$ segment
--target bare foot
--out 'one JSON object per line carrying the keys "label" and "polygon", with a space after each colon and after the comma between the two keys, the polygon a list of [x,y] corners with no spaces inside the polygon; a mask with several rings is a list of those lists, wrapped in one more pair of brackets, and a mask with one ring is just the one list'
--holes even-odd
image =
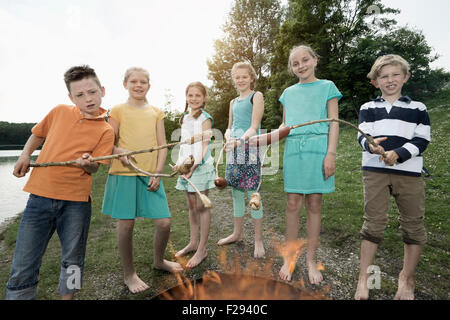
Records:
{"label": "bare foot", "polygon": [[308,270],[309,280],[311,284],[318,284],[323,281],[323,277],[320,271],[319,271],[316,263],[308,263]]}
{"label": "bare foot", "polygon": [[218,245],[225,245],[240,241],[242,241],[242,235],[236,236],[234,233],[229,236],[225,238],[223,238],[218,241]]}
{"label": "bare foot", "polygon": [[200,264],[207,256],[207,253],[205,249],[203,252],[201,252],[197,251],[188,262],[186,265],[186,268],[193,268]]}
{"label": "bare foot", "polygon": [[130,276],[125,278],[124,281],[125,284],[128,288],[130,292],[134,294],[145,291],[145,290],[149,288],[149,286],[143,281],[138,277],[136,273],[134,273],[134,274]]}
{"label": "bare foot", "polygon": [[262,241],[255,241],[254,257],[257,258],[263,258],[265,255],[265,251],[264,246]]}
{"label": "bare foot", "polygon": [[292,277],[292,272],[291,272],[289,267],[289,263],[285,261],[281,269],[280,270],[279,275],[281,279],[287,281],[291,281]]}
{"label": "bare foot", "polygon": [[356,300],[368,300],[369,296],[369,290],[367,286],[367,278],[365,277],[361,277],[360,275],[358,282],[357,289],[354,298]]}
{"label": "bare foot", "polygon": [[183,271],[183,269],[181,265],[179,263],[170,261],[164,259],[162,264],[155,264],[154,268],[160,270],[162,270],[174,273],[181,272]]}
{"label": "bare foot", "polygon": [[413,277],[408,278],[404,276],[403,275],[401,271],[399,276],[398,283],[398,289],[396,295],[394,296],[394,300],[414,300],[414,292],[415,286]]}
{"label": "bare foot", "polygon": [[180,257],[185,255],[190,252],[198,250],[197,249],[198,245],[194,245],[190,243],[186,246],[186,247],[179,251],[175,254],[175,257]]}

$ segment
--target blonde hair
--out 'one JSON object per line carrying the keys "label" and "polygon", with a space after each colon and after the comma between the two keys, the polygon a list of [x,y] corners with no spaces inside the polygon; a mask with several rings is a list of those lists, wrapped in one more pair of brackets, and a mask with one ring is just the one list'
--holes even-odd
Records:
{"label": "blonde hair", "polygon": [[[192,115],[196,120],[202,113],[202,109],[206,106],[207,89],[201,82],[197,81],[191,83],[186,87],[185,94],[187,97],[188,92],[191,87],[194,87],[200,90],[204,97],[204,102],[200,109],[195,113]],[[184,123],[183,122],[184,117],[188,110],[189,106],[187,100],[186,103],[184,112],[179,121],[180,124]]]}
{"label": "blonde hair", "polygon": [[376,59],[370,71],[367,75],[368,78],[372,80],[376,80],[379,75],[380,71],[383,67],[387,65],[391,65],[400,66],[405,75],[408,74],[409,70],[409,64],[405,59],[398,55],[394,54],[389,54],[387,55],[381,56]]}
{"label": "blonde hair", "polygon": [[[139,72],[144,74],[148,80],[149,83],[150,81],[149,73],[146,69],[139,67],[130,67],[132,68],[128,68],[125,73],[124,76],[123,82],[126,83],[133,72]],[[148,102],[147,98],[145,96],[145,102],[149,103]]]}
{"label": "blonde hair", "polygon": [[127,69],[125,73],[123,81],[126,82],[127,82],[129,78],[133,72],[139,72],[144,74],[147,78],[150,83],[150,80],[149,73],[146,69],[139,67],[132,67],[128,69]]}
{"label": "blonde hair", "polygon": [[306,45],[297,45],[292,48],[289,55],[288,64],[288,70],[291,75],[295,75],[294,74],[292,70],[291,58],[294,52],[295,52],[300,49],[306,50],[313,58],[315,58],[319,59],[320,57],[310,46]]}
{"label": "blonde hair", "polygon": [[234,64],[231,70],[231,74],[233,78],[237,69],[247,69],[253,81],[250,85],[250,88],[252,91],[255,87],[256,81],[256,72],[252,65],[248,62],[238,62]]}

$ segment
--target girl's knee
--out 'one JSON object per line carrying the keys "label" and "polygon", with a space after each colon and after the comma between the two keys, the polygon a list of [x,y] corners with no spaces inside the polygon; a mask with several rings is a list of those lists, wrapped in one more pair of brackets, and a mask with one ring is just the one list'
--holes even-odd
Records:
{"label": "girl's knee", "polygon": [[170,218],[163,218],[161,219],[155,219],[155,224],[157,229],[158,228],[160,230],[165,230],[163,231],[170,230],[171,225],[171,221]]}
{"label": "girl's knee", "polygon": [[288,212],[295,212],[300,211],[302,206],[302,202],[301,198],[299,199],[292,198],[288,198],[287,201],[287,208]]}
{"label": "girl's knee", "polygon": [[305,206],[307,210],[308,214],[320,214],[321,212],[322,207],[321,196],[311,195],[310,195],[306,197]]}
{"label": "girl's knee", "polygon": [[134,227],[135,220],[133,219],[121,219],[123,220],[119,220],[119,229],[123,232],[132,232]]}

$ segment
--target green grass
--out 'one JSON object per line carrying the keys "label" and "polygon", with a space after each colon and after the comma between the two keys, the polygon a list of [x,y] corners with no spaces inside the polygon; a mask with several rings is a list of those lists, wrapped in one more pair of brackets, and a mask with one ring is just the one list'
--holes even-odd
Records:
{"label": "green grass", "polygon": [[[137,220],[134,235],[134,255],[136,268],[139,274],[151,287],[145,293],[134,295],[128,293],[122,282],[122,270],[117,250],[116,221],[100,213],[107,172],[107,167],[103,167],[94,175],[93,192],[93,212],[87,250],[85,276],[82,289],[77,295],[77,299],[146,299],[176,284],[174,276],[152,269],[154,224],[148,220]],[[450,243],[447,213],[450,206],[449,193],[449,150],[447,142],[450,136],[449,111],[450,91],[446,91],[439,96],[426,102],[432,123],[432,141],[424,154],[425,166],[432,175],[426,178],[426,207],[425,226],[427,230],[428,240],[417,268],[417,291],[423,292],[425,297],[436,299],[449,299],[448,284],[450,280],[450,260],[449,253]],[[361,173],[361,151],[356,140],[356,131],[341,125],[337,159],[336,192],[324,196],[322,216],[321,245],[338,249],[344,254],[353,253],[359,255],[360,238],[359,234],[363,221],[363,199]],[[284,143],[279,143],[279,169],[276,175],[264,176],[261,192],[264,205],[264,222],[265,230],[283,237],[285,229],[284,213],[286,206],[282,176],[282,158]],[[395,202],[391,201],[389,212],[389,222],[375,260],[382,272],[396,278],[402,266],[403,247]],[[182,248],[189,240],[188,214],[185,193],[174,190],[176,179],[163,179],[172,217],[170,242],[176,250]],[[230,205],[226,208],[213,208],[211,229],[208,246],[209,254],[205,261],[195,269],[185,272],[188,278],[199,278],[206,270],[219,270],[217,240],[227,232],[218,210],[232,211],[230,191],[215,191],[210,193]],[[42,262],[38,299],[58,299],[57,287],[59,275],[60,247],[58,237],[53,236]],[[1,235],[0,258],[0,299],[4,298],[4,290],[9,274],[17,231],[18,220]],[[351,270],[342,276],[341,281],[351,287],[356,286],[357,270]],[[383,278],[381,292],[392,296],[397,288]],[[300,234],[305,237],[305,215],[303,211]],[[166,258],[173,259],[171,249],[167,249]],[[223,176],[223,165],[219,168]]]}

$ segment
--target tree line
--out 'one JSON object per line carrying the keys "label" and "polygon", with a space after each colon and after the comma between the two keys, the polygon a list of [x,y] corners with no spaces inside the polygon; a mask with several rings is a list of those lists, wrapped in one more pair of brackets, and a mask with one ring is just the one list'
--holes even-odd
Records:
{"label": "tree line", "polygon": [[230,71],[233,64],[239,61],[248,61],[253,65],[257,73],[256,90],[263,92],[265,99],[265,109],[262,127],[269,129],[278,127],[282,119],[282,109],[278,99],[285,88],[299,81],[288,73],[287,65],[290,49],[295,45],[306,44],[312,47],[320,57],[316,72],[318,78],[333,80],[344,96],[339,103],[339,117],[347,119],[355,119],[362,104],[377,95],[376,89],[371,85],[366,76],[375,60],[378,56],[390,53],[402,55],[410,64],[412,77],[404,87],[404,93],[416,100],[422,100],[435,94],[443,88],[450,78],[450,73],[442,69],[431,69],[430,64],[438,58],[438,54],[432,54],[432,50],[421,31],[407,27],[399,27],[394,17],[401,11],[386,6],[379,0],[289,0],[286,6],[282,6],[279,0],[235,0],[223,27],[224,37],[214,42],[215,53],[207,62],[209,72],[207,77],[212,81],[207,105],[207,109],[215,120],[215,127],[224,131],[227,125],[230,100],[237,95],[232,83]]}
{"label": "tree line", "polygon": [[[232,82],[230,71],[234,63],[241,61],[248,61],[253,65],[257,74],[256,90],[261,91],[265,98],[265,110],[261,127],[268,129],[277,128],[282,121],[282,109],[278,99],[285,88],[299,81],[288,73],[287,63],[290,50],[295,45],[306,44],[312,47],[320,57],[316,72],[318,78],[333,80],[343,95],[339,103],[339,117],[346,119],[356,119],[361,105],[371,98],[375,98],[378,92],[370,83],[366,76],[376,58],[385,54],[392,53],[402,55],[410,64],[412,77],[404,87],[403,92],[415,100],[423,100],[438,93],[448,84],[450,73],[442,68],[431,69],[430,64],[438,58],[438,54],[434,54],[422,31],[406,27],[398,27],[395,17],[401,11],[384,5],[382,0],[289,0],[284,7],[279,0],[235,0],[228,14],[223,29],[224,36],[214,42],[215,54],[207,61],[208,77],[213,83],[208,89],[207,111],[214,117],[214,127],[224,132],[228,123],[229,103],[237,94]],[[0,122],[0,145],[11,144],[24,144],[28,138],[33,124]],[[166,139],[171,142],[171,133],[180,126],[178,122],[181,113],[170,109],[171,100],[165,106],[165,119]]]}
{"label": "tree line", "polygon": [[25,144],[29,137],[31,133],[31,128],[37,123],[12,123],[0,121],[0,149],[20,149]]}

